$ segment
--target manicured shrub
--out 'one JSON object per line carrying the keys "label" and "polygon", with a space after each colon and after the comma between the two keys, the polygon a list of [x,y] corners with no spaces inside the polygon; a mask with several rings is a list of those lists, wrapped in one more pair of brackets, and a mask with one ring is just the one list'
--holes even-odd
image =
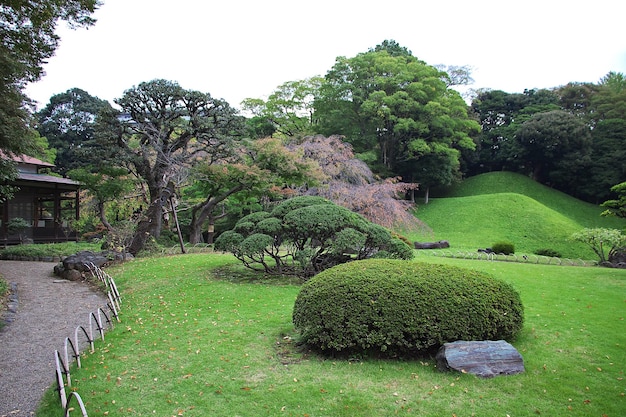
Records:
{"label": "manicured shrub", "polygon": [[7,231],[8,235],[12,235],[17,234],[19,238],[21,244],[25,238],[25,233],[31,226],[30,222],[20,217],[10,219],[7,223]]}
{"label": "manicured shrub", "polygon": [[383,259],[369,259],[336,266],[320,273],[304,284],[296,299],[293,314],[294,325],[305,345],[329,353],[360,353],[393,357],[425,353],[454,340],[488,340],[509,339],[515,336],[523,326],[523,308],[519,295],[509,284],[480,272],[451,266]]}
{"label": "manicured shrub", "polygon": [[513,244],[507,241],[501,241],[493,244],[491,248],[495,253],[507,255],[515,253],[515,249]]}
{"label": "manicured shrub", "polygon": [[541,256],[551,257],[555,257],[559,258],[562,257],[562,254],[554,249],[545,248],[543,249],[538,249],[534,251],[534,254]]}
{"label": "manicured shrub", "polygon": [[360,215],[320,197],[304,196],[290,199],[279,204],[270,212],[257,212],[244,217],[237,222],[233,230],[222,233],[215,241],[215,249],[233,253],[246,267],[270,274],[298,276],[307,279],[323,270],[348,261],[378,257],[400,259],[413,259],[413,249],[398,238],[392,236],[391,232],[382,226],[372,223]]}

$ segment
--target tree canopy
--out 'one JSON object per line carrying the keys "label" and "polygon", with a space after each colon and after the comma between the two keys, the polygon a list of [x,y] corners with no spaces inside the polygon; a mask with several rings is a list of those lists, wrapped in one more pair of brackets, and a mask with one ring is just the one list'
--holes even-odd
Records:
{"label": "tree canopy", "polygon": [[[5,0],[0,7],[0,37],[3,41],[0,45],[0,150],[5,152],[33,154],[33,149],[36,145],[29,131],[32,124],[30,106],[30,101],[23,92],[27,83],[37,81],[43,74],[42,66],[46,59],[52,56],[58,45],[59,37],[55,33],[55,29],[60,21],[64,21],[73,27],[87,27],[94,23],[91,15],[99,5],[99,0],[53,0],[39,1]],[[10,166],[4,163],[0,165],[0,176],[15,175]]]}
{"label": "tree canopy", "polygon": [[[475,145],[471,136],[479,132],[479,125],[468,116],[466,104],[458,92],[448,88],[449,75],[412,56],[406,48],[399,47],[395,42],[387,41],[373,49],[352,58],[338,57],[335,64],[325,77],[314,105],[321,132],[325,134],[341,134],[353,145],[357,155],[375,150],[379,170],[412,182],[431,182],[426,185],[447,185],[460,175],[459,168],[460,149],[473,149]],[[424,176],[419,164],[430,158],[437,158],[439,163],[428,165],[434,169],[442,172],[438,175]]]}
{"label": "tree canopy", "polygon": [[128,251],[135,254],[143,248],[149,236],[158,238],[161,232],[164,207],[188,173],[187,169],[197,161],[210,164],[233,155],[234,150],[233,141],[240,136],[243,129],[243,120],[229,104],[223,100],[213,98],[210,94],[184,89],[174,82],[165,80],[152,80],[127,90],[121,98],[114,101],[121,107],[121,118],[116,120],[109,120],[113,127],[117,125],[117,130],[109,128],[110,140],[124,152],[137,175],[145,182],[149,196],[148,207],[141,219]]}
{"label": "tree canopy", "polygon": [[571,83],[551,89],[526,90],[522,93],[508,93],[496,90],[483,91],[472,101],[472,109],[481,122],[482,131],[477,140],[477,152],[463,152],[463,163],[466,175],[470,176],[494,170],[507,170],[533,175],[536,180],[581,199],[598,203],[611,197],[610,187],[626,180],[626,165],[622,162],[626,157],[624,143],[626,139],[626,91],[624,77],[621,73],[610,72],[597,83]]}
{"label": "tree canopy", "polygon": [[250,98],[246,99],[242,102],[242,109],[253,114],[254,125],[258,130],[258,134],[262,137],[277,133],[284,137],[300,137],[313,132],[314,118],[313,102],[323,81],[321,77],[312,77],[301,81],[291,81],[281,84],[266,100]]}
{"label": "tree canopy", "polygon": [[37,128],[40,134],[47,138],[49,146],[56,149],[55,171],[63,175],[73,169],[81,168],[91,165],[101,165],[103,160],[108,159],[97,142],[95,137],[96,119],[101,112],[112,111],[109,103],[91,95],[85,91],[74,87],[66,92],[52,96],[50,102],[36,115],[38,120]]}

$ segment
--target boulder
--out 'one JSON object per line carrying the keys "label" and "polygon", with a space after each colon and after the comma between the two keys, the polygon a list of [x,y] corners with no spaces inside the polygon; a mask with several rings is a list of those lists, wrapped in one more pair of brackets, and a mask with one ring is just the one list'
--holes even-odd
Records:
{"label": "boulder", "polygon": [[89,271],[89,265],[93,264],[99,267],[104,266],[109,260],[105,253],[96,253],[89,251],[82,251],[75,254],[69,256],[65,258],[62,262],[64,269],[74,269],[83,272]]}
{"label": "boulder", "polygon": [[524,365],[522,356],[514,347],[504,340],[497,341],[458,341],[450,343],[445,343],[439,350],[436,356],[437,366],[440,370],[445,371],[453,370],[476,375],[480,377],[488,378],[500,375],[511,375],[524,372]]}
{"label": "boulder", "polygon": [[621,248],[619,249],[611,252],[609,256],[609,261],[612,265],[613,267],[618,268],[626,268],[626,248]]}
{"label": "boulder", "polygon": [[434,242],[414,242],[414,245],[415,249],[436,249],[449,248],[450,246],[449,242],[445,240],[440,240],[442,241]]}
{"label": "boulder", "polygon": [[54,267],[54,273],[61,278],[74,281],[85,277],[85,273],[90,271],[89,266],[93,264],[100,268],[103,267],[114,260],[115,261],[119,262],[132,259],[132,255],[106,251],[97,253],[90,251],[82,251],[69,256],[64,259]]}

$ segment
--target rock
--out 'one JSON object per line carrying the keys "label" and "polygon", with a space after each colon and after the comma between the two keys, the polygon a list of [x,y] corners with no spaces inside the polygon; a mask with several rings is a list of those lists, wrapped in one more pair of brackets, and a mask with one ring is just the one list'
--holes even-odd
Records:
{"label": "rock", "polygon": [[134,257],[127,253],[125,255],[117,252],[111,252],[107,251],[96,253],[89,251],[81,251],[64,259],[54,267],[54,274],[62,278],[69,280],[78,280],[84,278],[86,273],[90,271],[89,266],[93,264],[101,268],[113,261],[121,262],[125,260],[130,260]]}
{"label": "rock", "polygon": [[619,249],[611,252],[608,259],[610,263],[612,263],[614,267],[619,268],[625,268],[626,266],[626,248],[621,248]]}
{"label": "rock", "polygon": [[89,251],[82,251],[69,256],[62,261],[63,267],[66,269],[74,269],[83,272],[90,271],[88,266],[92,263],[97,266],[101,267],[106,264],[109,260],[107,256],[103,253],[96,253]]}
{"label": "rock", "polygon": [[514,347],[504,340],[497,341],[458,341],[450,343],[445,343],[439,350],[436,356],[437,366],[440,370],[446,371],[453,370],[476,375],[480,377],[488,378],[500,375],[511,375],[524,372],[524,365],[522,356]]}
{"label": "rock", "polygon": [[70,270],[65,270],[61,275],[62,278],[66,280],[73,281],[78,281],[82,279],[83,279],[83,274],[81,271],[74,269],[68,269]]}
{"label": "rock", "polygon": [[449,242],[445,240],[440,240],[442,241],[434,242],[414,242],[414,245],[415,249],[436,249],[449,248],[450,246]]}

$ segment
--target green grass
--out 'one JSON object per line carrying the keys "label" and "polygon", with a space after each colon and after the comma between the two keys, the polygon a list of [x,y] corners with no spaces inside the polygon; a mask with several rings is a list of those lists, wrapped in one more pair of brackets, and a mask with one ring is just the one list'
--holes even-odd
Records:
{"label": "green grass", "polygon": [[[85,400],[89,416],[332,416],[361,417],[402,415],[439,416],[623,416],[626,409],[626,270],[454,259],[430,256],[428,251],[419,251],[416,261],[446,263],[485,271],[512,284],[520,292],[525,308],[525,327],[513,343],[525,359],[526,373],[484,380],[467,374],[438,372],[431,357],[413,361],[373,360],[344,360],[324,358],[297,349],[290,315],[299,289],[298,282],[268,279],[243,270],[230,255],[199,254],[139,259],[110,269],[123,295],[121,323],[107,333],[105,342],[98,342],[95,354],[83,354],[83,368],[72,370],[73,386]],[[418,215],[435,230],[427,239],[449,239],[453,250],[486,247],[502,239],[515,243],[517,253],[549,247],[573,258],[595,258],[589,251],[568,241],[570,234],[584,227],[624,228],[624,220],[599,217],[601,209],[556,192],[515,174],[493,173],[466,180],[462,185],[419,209]],[[59,416],[59,401],[53,388],[45,394],[37,416]]]}
{"label": "green grass", "polygon": [[[626,270],[553,266],[450,259],[419,255],[418,260],[453,264],[482,270],[513,284],[522,296],[526,315],[525,329],[513,343],[525,359],[526,373],[484,380],[467,374],[438,372],[431,358],[414,361],[370,360],[333,360],[298,351],[293,345],[292,307],[299,288],[295,283],[267,280],[255,281],[220,268],[235,262],[229,255],[195,254],[137,260],[108,270],[115,278],[123,296],[122,323],[107,333],[105,342],[99,342],[95,353],[83,355],[83,368],[72,370],[73,386],[85,400],[89,416],[364,416],[416,415],[425,416],[622,416],[626,407],[624,372],[626,368]],[[47,392],[37,416],[59,416],[59,404],[53,389]]]}
{"label": "green grass", "polygon": [[474,252],[479,248],[489,247],[495,242],[505,240],[513,243],[517,253],[532,253],[539,249],[552,249],[561,253],[563,257],[596,260],[596,255],[583,244],[569,241],[572,234],[586,227],[626,228],[626,220],[617,218],[600,216],[602,208],[579,200],[539,184],[521,175],[504,172],[495,172],[470,178],[447,192],[444,197],[431,199],[429,204],[420,206],[416,215],[433,229],[433,235],[408,235],[415,241],[438,240],[449,240],[452,250],[465,250]]}
{"label": "green grass", "polygon": [[5,256],[12,255],[16,256],[31,257],[67,256],[81,251],[88,250],[97,252],[101,250],[101,243],[71,242],[65,242],[63,243],[35,244],[26,244],[10,246],[0,250],[0,255]]}

